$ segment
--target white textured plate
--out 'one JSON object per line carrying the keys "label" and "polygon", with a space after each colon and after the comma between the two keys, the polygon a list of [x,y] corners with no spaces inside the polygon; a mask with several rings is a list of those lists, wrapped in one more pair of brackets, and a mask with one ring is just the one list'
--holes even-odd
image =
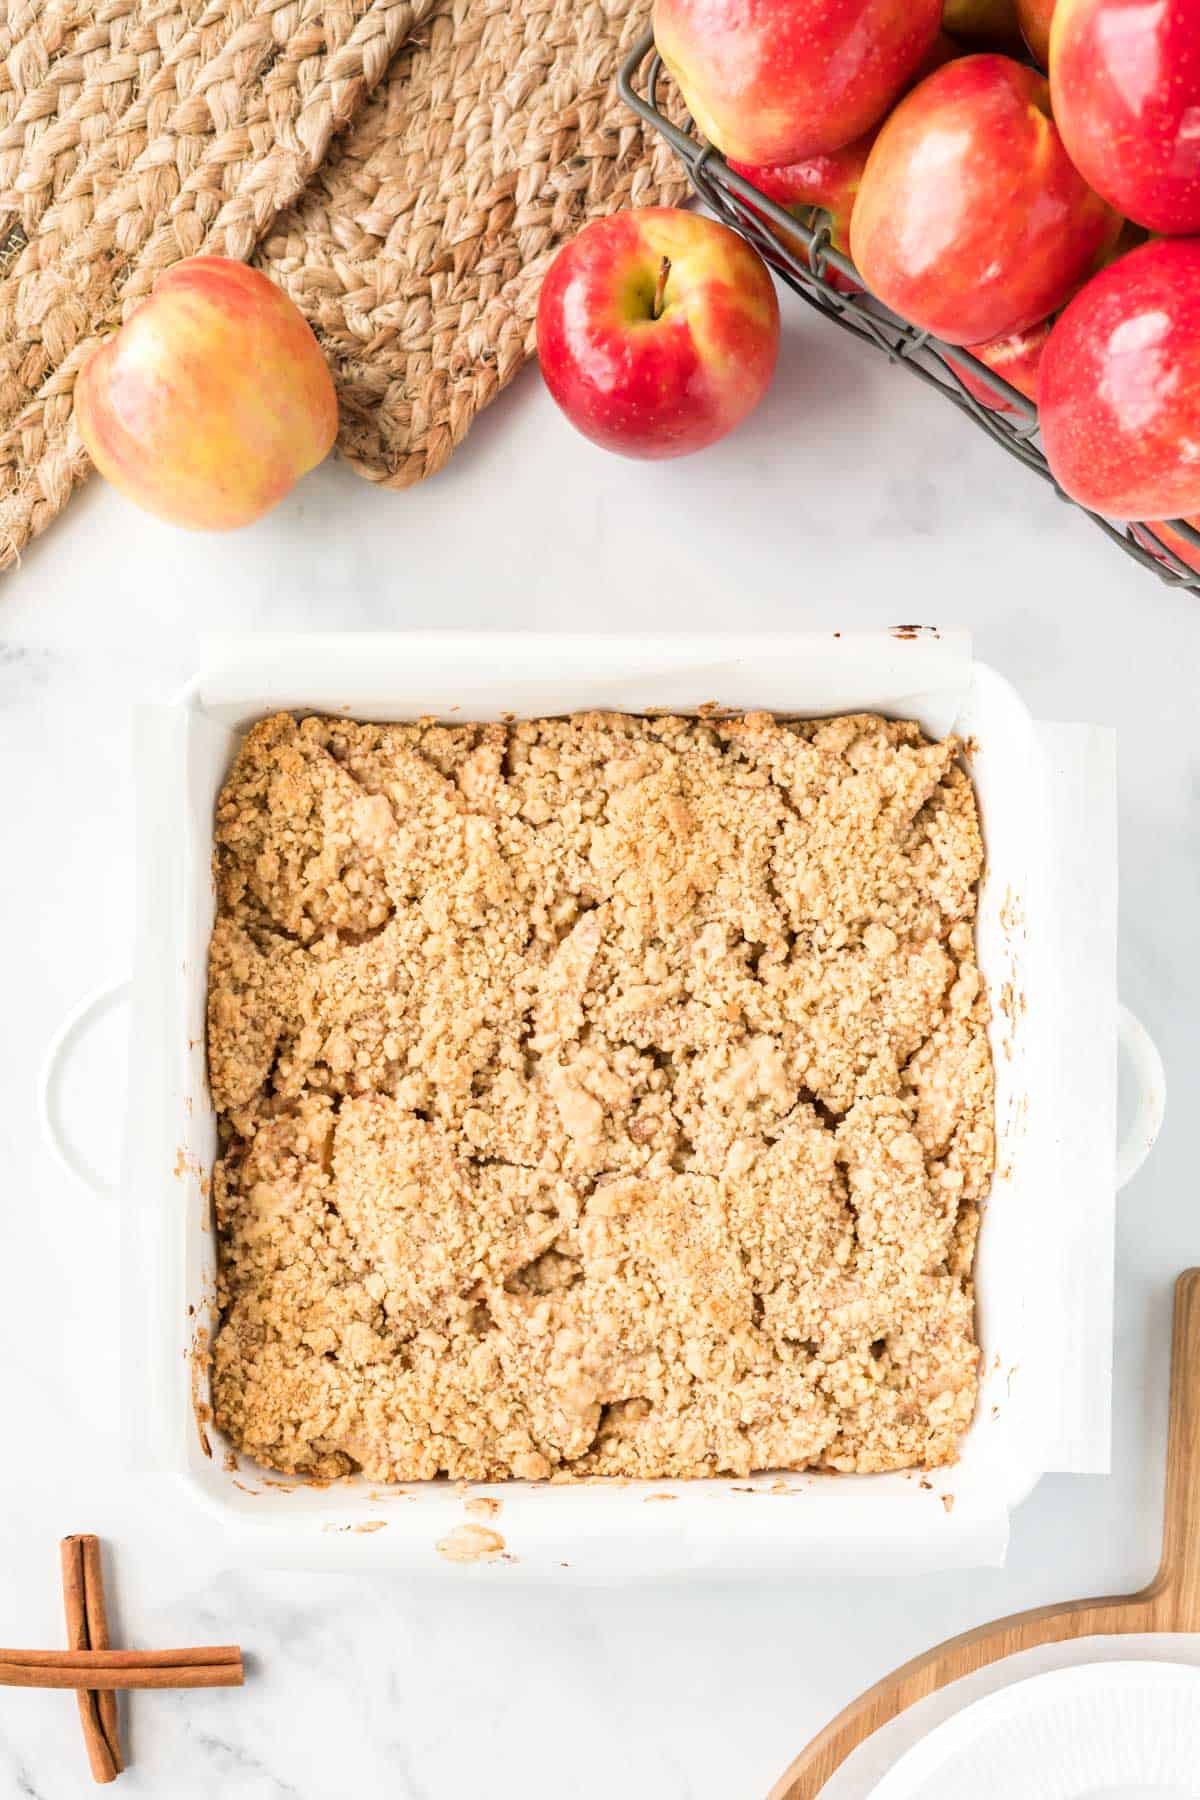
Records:
{"label": "white textured plate", "polygon": [[1081,1665],[1042,1674],[993,1693],[953,1715],[903,1755],[872,1792],[872,1800],[1130,1800],[1200,1800],[1200,1666],[1125,1661]]}

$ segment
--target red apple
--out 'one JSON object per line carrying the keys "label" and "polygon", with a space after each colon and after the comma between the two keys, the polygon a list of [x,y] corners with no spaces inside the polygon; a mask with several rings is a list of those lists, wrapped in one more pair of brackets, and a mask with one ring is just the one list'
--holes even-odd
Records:
{"label": "red apple", "polygon": [[1122,212],[1154,233],[1200,233],[1200,7],[1195,0],[1058,0],[1051,34],[1050,71],[1053,111],[1068,152],[1089,183]]}
{"label": "red apple", "polygon": [[1043,446],[1054,477],[1072,499],[1111,518],[1142,521],[1186,517],[1200,512],[1200,239],[1155,239],[1110,264],[1085,285],[1054,325],[1041,362],[1038,397]]}
{"label": "red apple", "polygon": [[1049,113],[1047,82],[1037,72],[1001,55],[978,55],[955,60],[924,79],[901,103],[879,131],[862,177],[851,223],[852,257],[867,287],[900,316],[952,344],[967,345],[1022,331],[1054,311],[1103,258],[1119,232],[1121,222],[1072,167]]}
{"label": "red apple", "polygon": [[655,44],[702,134],[729,157],[757,166],[786,162],[846,146],[876,124],[919,67],[938,31],[942,0],[654,0]]}
{"label": "red apple", "polygon": [[1018,17],[1022,35],[1031,54],[1042,70],[1049,67],[1051,25],[1057,0],[1016,0]]}
{"label": "red apple", "polygon": [[[971,355],[1031,401],[1036,401],[1040,360],[1051,329],[1051,321],[1043,320],[1022,332],[968,347]],[[954,356],[947,356],[945,360],[952,366],[965,388],[982,404],[992,410],[1023,416],[1000,389],[991,386],[971,368]]]}
{"label": "red apple", "polygon": [[75,418],[82,443],[101,474],[132,501],[169,522],[189,528],[223,530],[245,525],[262,515],[329,452],[337,432],[337,402],[328,366],[308,324],[294,303],[264,275],[232,259],[204,256],[180,261],[159,277],[152,292],[84,364],[74,388]]}
{"label": "red apple", "polygon": [[538,352],[543,375],[554,399],[579,431],[604,447],[633,457],[666,458],[704,448],[732,430],[756,405],[769,384],[779,348],[779,310],[772,279],[759,254],[732,230],[701,215],[669,207],[619,212],[592,222],[558,252],[543,279],[537,315]]}

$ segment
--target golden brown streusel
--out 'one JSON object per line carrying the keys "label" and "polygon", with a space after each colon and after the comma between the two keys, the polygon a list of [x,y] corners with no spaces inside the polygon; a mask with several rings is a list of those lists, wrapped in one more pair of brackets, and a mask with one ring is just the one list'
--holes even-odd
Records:
{"label": "golden brown streusel", "polygon": [[251,730],[219,799],[216,824],[218,904],[209,978],[209,1067],[222,1141],[215,1182],[221,1319],[212,1355],[215,1418],[237,1448],[273,1468],[329,1477],[359,1467],[375,1482],[431,1477],[696,1476],[813,1466],[868,1472],[951,1460],[974,1407],[976,1376],[971,1270],[978,1210],[993,1168],[992,1071],[972,931],[982,851],[973,793],[952,741],[927,743],[916,726],[863,715],[797,724],[756,713],[732,720],[591,715],[504,725],[371,725],[278,715]]}

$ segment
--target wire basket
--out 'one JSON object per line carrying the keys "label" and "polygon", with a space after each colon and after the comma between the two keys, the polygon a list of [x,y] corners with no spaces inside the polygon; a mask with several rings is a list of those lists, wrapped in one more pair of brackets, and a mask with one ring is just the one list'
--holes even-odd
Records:
{"label": "wire basket", "polygon": [[[854,265],[831,245],[828,226],[817,212],[812,223],[788,213],[732,170],[720,153],[693,134],[690,118],[686,130],[676,126],[659,105],[659,85],[665,70],[648,31],[619,68],[618,87],[624,102],[671,146],[685,166],[694,189],[707,208],[753,244],[780,278],[808,304],[844,329],[869,342],[947,398],[1001,446],[1049,484],[1061,498],[1075,505],[1055,482],[1038,441],[1038,415],[1033,403],[962,347],[952,347],[900,319],[865,289]],[[1084,508],[1079,508],[1125,553],[1169,584],[1200,592],[1200,571],[1192,570],[1149,525],[1118,525]],[[1007,411],[992,410],[977,399],[962,381],[956,366],[966,369],[1002,399]],[[1170,527],[1200,555],[1200,532],[1183,520],[1174,520]],[[853,292],[840,291],[825,276],[832,269],[855,286]]]}

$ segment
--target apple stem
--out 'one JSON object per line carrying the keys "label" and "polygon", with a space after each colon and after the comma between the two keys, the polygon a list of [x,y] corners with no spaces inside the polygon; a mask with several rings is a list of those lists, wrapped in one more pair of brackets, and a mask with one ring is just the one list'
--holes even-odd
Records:
{"label": "apple stem", "polygon": [[651,318],[656,320],[661,316],[664,306],[665,289],[671,268],[671,263],[667,255],[662,255],[652,305]]}

